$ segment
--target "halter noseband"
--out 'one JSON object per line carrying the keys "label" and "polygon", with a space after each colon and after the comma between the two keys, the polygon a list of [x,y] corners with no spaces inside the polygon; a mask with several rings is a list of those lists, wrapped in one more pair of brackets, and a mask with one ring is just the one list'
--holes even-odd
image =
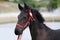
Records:
{"label": "halter noseband", "polygon": [[30,9],[28,15],[29,13],[29,17],[28,20],[24,26],[20,24],[17,24],[15,25],[23,30],[30,25],[30,21],[35,21],[35,20],[31,11]]}

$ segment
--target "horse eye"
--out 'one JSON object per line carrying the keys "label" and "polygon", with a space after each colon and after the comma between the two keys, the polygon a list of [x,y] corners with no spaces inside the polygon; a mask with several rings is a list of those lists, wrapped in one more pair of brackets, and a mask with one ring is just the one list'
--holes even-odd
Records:
{"label": "horse eye", "polygon": [[26,19],[26,17],[23,18]]}

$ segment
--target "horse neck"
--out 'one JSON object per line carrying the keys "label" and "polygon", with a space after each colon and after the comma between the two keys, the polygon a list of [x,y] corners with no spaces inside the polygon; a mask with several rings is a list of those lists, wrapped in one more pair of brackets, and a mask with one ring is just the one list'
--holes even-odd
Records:
{"label": "horse neck", "polygon": [[30,26],[29,26],[32,39],[33,40],[40,40],[40,39],[41,34],[43,38],[44,35],[45,38],[48,34],[48,31],[51,29],[49,28],[44,24],[42,23],[32,22]]}

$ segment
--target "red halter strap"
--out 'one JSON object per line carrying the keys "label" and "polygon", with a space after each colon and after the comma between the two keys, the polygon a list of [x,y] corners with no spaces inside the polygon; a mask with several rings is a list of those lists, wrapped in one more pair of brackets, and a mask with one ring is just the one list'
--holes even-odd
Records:
{"label": "red halter strap", "polygon": [[31,21],[35,21],[35,19],[33,17],[31,10],[29,10],[29,18],[25,25],[24,26],[20,24],[16,24],[16,26],[17,26],[24,30],[26,27],[30,25],[30,19]]}

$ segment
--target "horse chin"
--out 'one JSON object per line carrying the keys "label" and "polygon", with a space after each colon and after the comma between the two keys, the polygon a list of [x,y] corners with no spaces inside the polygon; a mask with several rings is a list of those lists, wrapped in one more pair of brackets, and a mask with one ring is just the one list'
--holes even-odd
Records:
{"label": "horse chin", "polygon": [[15,30],[15,35],[21,35],[22,34],[22,30],[18,27],[16,27]]}

